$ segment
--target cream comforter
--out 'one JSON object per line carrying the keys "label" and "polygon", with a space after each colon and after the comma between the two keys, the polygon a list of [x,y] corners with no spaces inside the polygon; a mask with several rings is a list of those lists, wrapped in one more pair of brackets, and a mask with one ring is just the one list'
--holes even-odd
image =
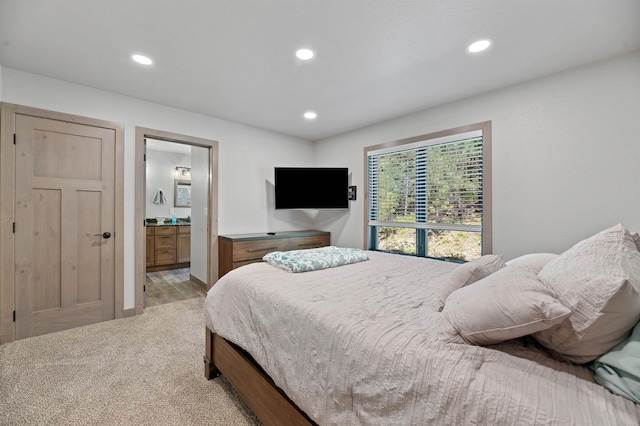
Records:
{"label": "cream comforter", "polygon": [[441,288],[456,264],[373,252],[368,252],[370,261],[294,275],[264,263],[252,264],[230,272],[209,291],[205,304],[205,321],[210,329],[248,351],[286,394],[319,425],[471,425],[640,425],[640,408],[630,401],[613,394],[593,381],[593,373],[587,368],[552,359],[525,339],[484,347],[439,342],[439,321],[438,302]]}

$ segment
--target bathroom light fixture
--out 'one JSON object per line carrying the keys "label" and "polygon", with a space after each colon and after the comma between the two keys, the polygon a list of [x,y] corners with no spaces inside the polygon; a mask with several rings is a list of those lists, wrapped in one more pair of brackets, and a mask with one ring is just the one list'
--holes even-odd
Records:
{"label": "bathroom light fixture", "polygon": [[190,172],[191,168],[190,167],[182,166],[176,166],[175,168],[178,173],[182,176],[190,176]]}
{"label": "bathroom light fixture", "polygon": [[143,55],[137,54],[133,54],[131,57],[134,61],[140,64],[145,65],[152,65],[153,61],[148,57]]}
{"label": "bathroom light fixture", "polygon": [[492,41],[488,39],[482,39],[484,40],[479,40],[471,44],[467,47],[467,51],[471,53],[478,53],[484,51],[490,47],[492,43]]}
{"label": "bathroom light fixture", "polygon": [[309,120],[315,119],[317,116],[317,114],[316,113],[312,111],[309,111],[304,113],[304,117]]}
{"label": "bathroom light fixture", "polygon": [[312,59],[315,55],[313,51],[309,49],[304,48],[296,51],[296,55],[299,59],[304,60],[308,60]]}

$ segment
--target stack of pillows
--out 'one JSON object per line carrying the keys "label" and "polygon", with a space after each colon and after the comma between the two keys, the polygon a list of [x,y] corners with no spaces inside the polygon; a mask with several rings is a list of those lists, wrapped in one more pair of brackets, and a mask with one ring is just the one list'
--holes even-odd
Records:
{"label": "stack of pillows", "polygon": [[526,255],[505,263],[499,256],[487,255],[462,265],[452,273],[442,294],[442,310],[441,335],[446,341],[479,345],[488,345],[531,334],[539,343],[568,361],[579,364],[589,363],[626,340],[640,317],[640,236],[629,232],[621,223],[580,242],[560,255],[544,253]]}

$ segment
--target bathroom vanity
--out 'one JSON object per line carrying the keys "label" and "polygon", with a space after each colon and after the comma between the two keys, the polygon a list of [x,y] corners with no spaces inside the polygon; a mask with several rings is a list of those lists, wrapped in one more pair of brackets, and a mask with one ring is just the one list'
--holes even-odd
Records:
{"label": "bathroom vanity", "polygon": [[167,223],[160,224],[147,222],[146,227],[146,268],[147,272],[171,269],[185,268],[190,266],[190,262],[191,228],[189,223],[183,223],[179,222],[175,224]]}

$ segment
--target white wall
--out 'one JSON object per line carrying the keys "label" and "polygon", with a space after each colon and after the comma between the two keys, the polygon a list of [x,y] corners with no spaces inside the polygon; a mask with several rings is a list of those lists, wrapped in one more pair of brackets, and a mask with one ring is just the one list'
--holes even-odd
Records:
{"label": "white wall", "polygon": [[[173,152],[159,151],[148,149],[146,151],[147,160],[146,175],[146,218],[154,218],[158,217],[171,218],[173,212],[177,218],[186,218],[191,215],[191,208],[187,207],[174,207],[174,179],[191,181],[191,176],[183,177],[179,176],[174,168],[178,166],[191,167],[191,155]],[[153,203],[154,195],[161,189],[168,202],[157,204]]]}
{"label": "white wall", "polygon": [[124,196],[125,224],[124,268],[125,280],[124,309],[134,308],[134,217],[135,197],[139,195],[134,193],[135,173],[135,127],[137,126],[219,141],[219,233],[262,232],[268,230],[292,230],[313,227],[312,222],[306,217],[289,220],[288,215],[275,214],[269,206],[268,182],[273,182],[273,166],[285,164],[305,165],[311,162],[313,149],[310,142],[254,128],[120,95],[26,73],[5,67],[2,71],[1,91],[2,101],[22,105],[123,123],[125,127],[124,166],[125,192]]}
{"label": "white wall", "polygon": [[[191,176],[183,177],[177,174],[176,166],[191,167],[191,155],[174,152],[158,151],[147,148],[147,157],[146,184],[147,188],[145,213],[147,218],[153,218],[158,217],[171,218],[171,211],[178,217],[184,218],[192,215],[190,207],[174,207],[175,188],[174,179],[185,180],[191,180]],[[155,195],[161,189],[168,202],[156,204],[153,201]]]}
{"label": "white wall", "polygon": [[[134,307],[134,165],[134,139],[135,125],[219,141],[219,234],[314,228],[331,231],[333,245],[362,247],[364,238],[363,147],[488,120],[493,122],[493,202],[494,252],[510,258],[526,252],[543,251],[560,252],[579,240],[620,221],[633,230],[640,232],[640,192],[637,187],[640,180],[640,144],[637,140],[640,130],[640,52],[635,53],[414,114],[314,143],[123,96],[4,68],[0,88],[1,101],[125,123],[125,309]],[[274,211],[273,206],[273,166],[349,166],[351,183],[358,186],[358,200],[351,203],[350,211]]]}
{"label": "white wall", "polygon": [[640,231],[640,81],[640,51],[512,87],[417,113],[314,143],[316,166],[340,165],[349,167],[353,184],[358,185],[358,200],[352,203],[347,215],[316,223],[316,227],[332,232],[333,243],[342,246],[362,247],[364,243],[364,170],[363,147],[484,121],[492,121],[493,143],[493,251],[508,259],[524,253],[540,251],[561,252],[578,241],[620,221],[634,231]]}

